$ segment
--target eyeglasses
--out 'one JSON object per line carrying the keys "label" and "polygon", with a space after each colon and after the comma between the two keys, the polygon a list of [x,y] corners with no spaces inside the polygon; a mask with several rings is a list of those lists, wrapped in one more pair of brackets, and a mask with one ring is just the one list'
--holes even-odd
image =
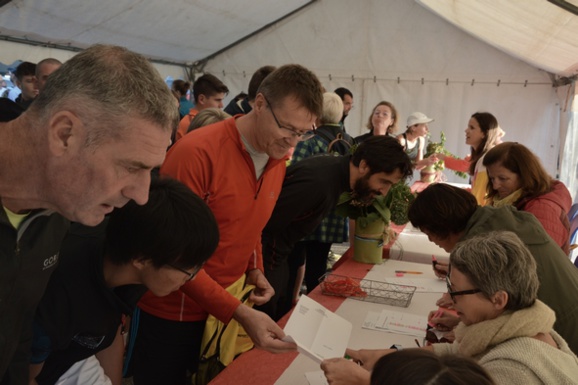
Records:
{"label": "eyeglasses", "polygon": [[294,129],[281,125],[274,112],[271,104],[265,96],[264,98],[268,105],[268,107],[279,129],[286,131],[290,134],[292,138],[297,138],[298,141],[305,141],[311,138],[316,135],[316,127],[314,123],[311,130],[304,132],[299,132]]}
{"label": "eyeglasses", "polygon": [[455,297],[457,296],[464,295],[469,295],[479,293],[482,291],[479,289],[474,289],[459,291],[452,291],[451,288],[451,282],[448,274],[447,276],[446,274],[446,281],[447,289],[448,293],[454,302],[456,301]]}
{"label": "eyeglasses", "polygon": [[193,273],[188,272],[188,271],[176,266],[172,265],[173,264],[168,264],[168,266],[179,271],[180,271],[188,276],[187,281],[186,279],[187,282],[193,280],[197,274],[198,274],[202,267],[203,266],[198,267]]}

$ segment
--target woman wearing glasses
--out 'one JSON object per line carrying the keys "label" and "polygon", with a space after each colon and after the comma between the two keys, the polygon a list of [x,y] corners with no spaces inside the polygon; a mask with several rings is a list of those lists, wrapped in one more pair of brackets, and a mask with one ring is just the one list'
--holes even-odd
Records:
{"label": "woman wearing glasses", "polygon": [[[537,298],[539,284],[535,259],[515,233],[502,231],[479,235],[459,243],[450,256],[450,268],[447,278],[448,292],[461,321],[455,330],[456,340],[453,344],[443,343],[421,348],[431,350],[438,355],[457,354],[475,359],[492,377],[497,384],[578,384],[578,359],[561,336],[552,329],[557,318],[552,310]],[[377,351],[364,350],[347,352],[353,359],[363,363],[362,367],[370,370],[380,355],[392,353],[395,349]],[[326,371],[326,376],[331,380],[335,380],[336,371]],[[326,361],[322,365],[325,371],[328,365]],[[362,383],[369,383],[366,376]]]}

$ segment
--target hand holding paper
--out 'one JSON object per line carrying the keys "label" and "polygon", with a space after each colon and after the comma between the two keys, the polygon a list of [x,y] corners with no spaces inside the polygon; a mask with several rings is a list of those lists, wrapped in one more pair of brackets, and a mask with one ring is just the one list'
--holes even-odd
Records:
{"label": "hand holding paper", "polygon": [[284,330],[286,336],[283,340],[289,342],[296,342],[298,351],[306,355],[319,363],[328,358],[343,357],[347,347],[352,330],[352,326],[350,322],[335,314],[305,295],[300,298]]}

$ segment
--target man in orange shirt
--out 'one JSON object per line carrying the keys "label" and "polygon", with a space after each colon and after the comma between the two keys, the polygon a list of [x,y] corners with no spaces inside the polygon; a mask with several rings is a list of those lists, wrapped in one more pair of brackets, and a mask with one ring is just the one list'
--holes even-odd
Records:
{"label": "man in orange shirt", "polygon": [[241,324],[256,346],[274,352],[280,352],[295,349],[295,345],[280,340],[285,336],[280,327],[268,316],[243,304],[224,289],[246,277],[246,284],[256,285],[248,300],[258,305],[266,303],[275,292],[264,275],[261,248],[261,234],[274,208],[284,179],[287,154],[298,142],[314,136],[314,124],[322,109],[322,86],[314,73],[298,65],[285,65],[272,72],[260,85],[251,112],[192,131],[175,144],[169,151],[160,172],[179,180],[187,185],[209,205],[219,225],[220,241],[217,249],[194,280],[183,285],[179,291],[162,298],[155,297],[147,293],[140,302],[141,313],[133,356],[134,385],[151,385],[162,384],[181,385],[187,383],[185,371],[195,372],[200,351],[200,344],[208,312],[226,324],[233,319]]}
{"label": "man in orange shirt", "polygon": [[205,74],[196,80],[193,85],[193,92],[195,103],[195,107],[190,110],[188,114],[181,120],[175,135],[175,143],[187,133],[191,120],[202,110],[208,108],[223,108],[223,100],[229,91],[226,85],[221,82],[218,78],[211,74]]}

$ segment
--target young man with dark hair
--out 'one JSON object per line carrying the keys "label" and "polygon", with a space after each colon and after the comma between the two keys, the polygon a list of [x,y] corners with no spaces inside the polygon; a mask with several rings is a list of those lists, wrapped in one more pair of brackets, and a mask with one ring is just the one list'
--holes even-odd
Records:
{"label": "young man with dark hair", "polygon": [[345,132],[344,121],[353,107],[353,94],[349,89],[342,87],[335,89],[334,92],[340,96],[342,100],[343,104],[343,114],[340,123]]}
{"label": "young man with dark hair", "polygon": [[182,118],[178,126],[175,136],[175,141],[177,141],[183,137],[187,132],[191,121],[201,110],[208,108],[223,108],[223,100],[229,91],[226,85],[221,82],[217,77],[211,74],[204,74],[195,81],[192,87],[195,103],[195,107],[192,108],[187,115]]}
{"label": "young man with dark hair", "polygon": [[[289,285],[289,268],[287,260],[295,244],[300,240],[313,232],[321,222],[335,207],[341,194],[349,190],[355,193],[360,201],[370,201],[375,195],[386,195],[392,185],[412,176],[412,164],[402,146],[393,138],[386,136],[375,136],[359,145],[353,155],[339,156],[328,154],[305,158],[291,165],[287,170],[282,190],[272,215],[265,228],[262,235],[264,268],[266,276],[275,290],[275,294],[271,300],[260,309],[276,319],[280,318],[292,307],[292,285]],[[325,273],[325,265],[318,273],[317,279]]]}
{"label": "young man with dark hair", "polygon": [[223,110],[232,116],[239,114],[246,114],[252,110],[254,102],[259,87],[262,82],[265,78],[267,76],[277,68],[273,66],[263,66],[258,69],[252,76],[249,83],[248,88],[248,92],[247,97],[243,98],[240,100],[233,99]]}
{"label": "young man with dark hair", "polygon": [[[163,296],[175,291],[185,283],[193,279],[217,246],[219,238],[218,228],[214,216],[206,204],[187,187],[176,180],[161,179],[152,182],[148,202],[141,207],[133,201],[114,211],[107,220],[97,227],[87,227],[75,223],[65,239],[61,249],[61,263],[51,278],[35,316],[31,377],[39,384],[85,383],[81,381],[72,382],[73,378],[83,379],[91,374],[96,377],[111,379],[113,384],[120,383],[123,357],[122,315],[131,315],[138,300],[147,289],[156,296]],[[82,362],[95,355],[99,362],[92,359]]]}
{"label": "young man with dark hair", "polygon": [[15,74],[17,87],[21,90],[20,94],[15,100],[16,103],[25,110],[27,109],[34,100],[38,94],[38,89],[35,75],[36,69],[36,64],[29,62],[22,62],[16,69]]}
{"label": "young man with dark hair", "polygon": [[[468,191],[445,184],[432,184],[420,193],[410,207],[408,214],[411,224],[426,234],[429,240],[450,253],[456,247],[457,243],[475,236],[495,231],[512,231],[521,239],[531,252],[537,264],[540,283],[538,298],[554,310],[556,314],[556,321],[554,328],[566,341],[573,352],[578,353],[578,294],[578,271],[556,242],[546,233],[541,224],[532,213],[520,211],[510,205],[505,205],[499,208],[478,206],[476,198]],[[438,262],[435,269],[438,275],[443,275],[448,266]]]}

